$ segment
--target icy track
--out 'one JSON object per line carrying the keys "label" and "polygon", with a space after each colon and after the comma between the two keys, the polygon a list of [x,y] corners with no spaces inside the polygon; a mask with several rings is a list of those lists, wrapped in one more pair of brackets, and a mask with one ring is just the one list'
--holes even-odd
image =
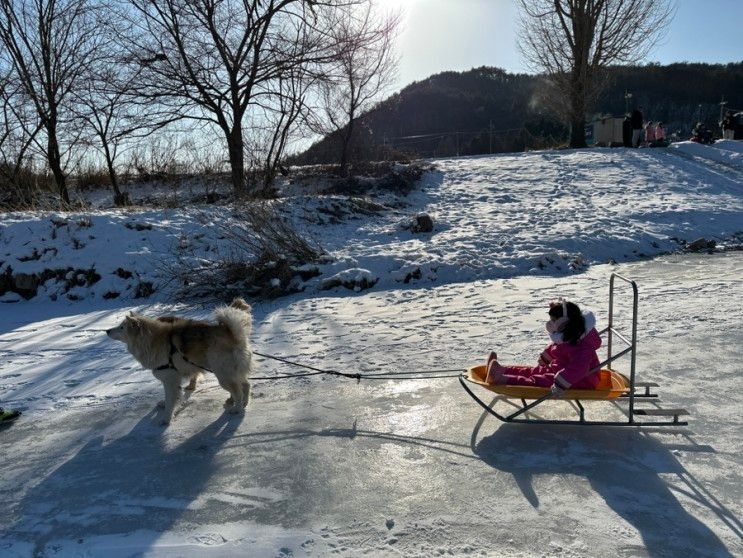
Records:
{"label": "icy track", "polygon": [[[372,292],[352,297],[305,295],[255,307],[254,348],[293,357],[314,365],[362,370],[444,368],[472,365],[495,347],[505,362],[532,361],[547,340],[543,328],[546,300],[562,294],[596,311],[600,323],[606,323],[608,276],[614,270],[636,279],[640,287],[639,379],[657,381],[665,407],[685,407],[691,412],[690,426],[676,431],[505,425],[484,414],[454,380],[357,383],[334,378],[254,383],[254,397],[243,420],[224,416],[220,405],[225,396],[209,376],[166,430],[153,421],[155,402],[162,397],[160,384],[102,331],[119,321],[130,308],[117,301],[4,305],[0,314],[0,401],[26,410],[20,422],[0,432],[0,494],[3,504],[0,553],[4,558],[37,556],[48,557],[373,557],[489,556],[506,557],[726,557],[743,555],[741,516],[743,497],[740,350],[742,253],[709,256],[672,256],[645,262],[592,266],[586,273],[560,277],[521,277]],[[591,418],[618,416],[611,402],[586,405]],[[568,416],[567,403],[555,402],[545,412],[552,416]],[[260,374],[287,373],[287,369],[264,361]],[[154,315],[169,308],[152,306],[140,309]],[[208,308],[190,314],[207,318]],[[626,310],[629,296],[617,301]]]}

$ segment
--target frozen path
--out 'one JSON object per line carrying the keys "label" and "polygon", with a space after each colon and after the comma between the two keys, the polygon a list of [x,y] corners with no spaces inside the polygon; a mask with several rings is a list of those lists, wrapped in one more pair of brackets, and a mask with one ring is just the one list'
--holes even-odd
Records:
{"label": "frozen path", "polygon": [[[408,368],[470,365],[493,346],[506,361],[532,360],[543,343],[544,301],[562,294],[596,310],[600,322],[605,321],[608,274],[615,269],[636,279],[641,287],[639,377],[659,381],[665,405],[690,409],[690,427],[678,433],[573,427],[518,427],[485,417],[454,380],[357,383],[332,378],[257,385],[245,420],[221,416],[222,394],[210,377],[166,431],[152,421],[153,405],[161,396],[158,383],[100,331],[119,320],[128,308],[99,307],[81,315],[79,305],[26,305],[27,315],[0,314],[0,401],[23,402],[28,410],[19,424],[0,432],[0,495],[5,506],[0,555],[13,556],[371,556],[741,556],[743,487],[740,357],[741,252],[708,257],[682,256],[616,266],[598,265],[581,275],[493,280],[420,289],[382,291],[353,297],[295,298],[257,307],[254,344],[258,350],[301,357],[316,365],[374,368],[390,362]],[[587,412],[612,415],[611,404],[593,404]],[[287,372],[266,362],[260,373]],[[560,402],[550,412],[565,413]],[[75,315],[51,317],[68,309]]]}

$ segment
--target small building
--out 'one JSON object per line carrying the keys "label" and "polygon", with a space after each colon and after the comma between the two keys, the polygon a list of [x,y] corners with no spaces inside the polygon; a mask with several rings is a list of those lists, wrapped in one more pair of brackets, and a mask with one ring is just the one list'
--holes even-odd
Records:
{"label": "small building", "polygon": [[624,116],[607,116],[593,122],[593,141],[594,145],[602,147],[622,147],[625,143],[623,130],[625,118]]}

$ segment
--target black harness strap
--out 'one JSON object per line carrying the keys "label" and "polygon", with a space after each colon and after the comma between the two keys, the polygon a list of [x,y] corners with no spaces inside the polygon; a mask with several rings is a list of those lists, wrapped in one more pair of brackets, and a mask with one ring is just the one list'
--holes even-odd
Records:
{"label": "black harness strap", "polygon": [[213,371],[205,367],[192,362],[181,352],[177,349],[173,341],[172,334],[169,339],[170,343],[170,350],[168,359],[168,363],[160,366],[154,369],[156,371],[172,369],[174,370],[178,370],[173,361],[173,357],[177,352],[182,360],[189,364],[193,366],[213,373]]}
{"label": "black harness strap", "polygon": [[173,361],[173,356],[177,351],[172,339],[171,335],[169,339],[170,343],[170,351],[168,359],[168,363],[153,369],[157,371],[170,369],[177,370],[177,369]]}

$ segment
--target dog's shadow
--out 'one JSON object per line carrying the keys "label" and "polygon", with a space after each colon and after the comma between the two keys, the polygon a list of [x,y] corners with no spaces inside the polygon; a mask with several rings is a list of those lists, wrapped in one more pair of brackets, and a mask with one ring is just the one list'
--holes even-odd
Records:
{"label": "dog's shadow", "polygon": [[[471,446],[474,453],[493,468],[510,473],[527,501],[535,508],[540,507],[540,499],[533,482],[538,475],[555,475],[584,477],[612,510],[638,531],[643,540],[643,547],[624,549],[630,552],[651,556],[676,556],[687,555],[725,557],[732,556],[720,539],[706,525],[686,511],[672,491],[689,498],[709,509],[732,531],[740,536],[742,523],[679,463],[668,447],[653,436],[633,428],[627,429],[549,425],[527,425],[503,424],[492,434],[476,442],[482,419],[473,433]],[[710,446],[685,445],[683,451],[715,452]],[[666,482],[662,475],[676,475]]]}
{"label": "dog's shadow", "polygon": [[190,515],[201,513],[206,504],[199,499],[212,478],[219,474],[214,458],[226,442],[230,440],[242,421],[242,417],[225,413],[201,430],[179,443],[173,443],[175,435],[157,425],[158,409],[154,409],[126,434],[107,442],[101,435],[89,442],[26,494],[17,509],[18,520],[10,530],[35,541],[35,555],[43,555],[55,541],[70,541],[94,538],[99,535],[121,534],[137,532],[136,547],[147,548],[178,521],[188,521]]}

